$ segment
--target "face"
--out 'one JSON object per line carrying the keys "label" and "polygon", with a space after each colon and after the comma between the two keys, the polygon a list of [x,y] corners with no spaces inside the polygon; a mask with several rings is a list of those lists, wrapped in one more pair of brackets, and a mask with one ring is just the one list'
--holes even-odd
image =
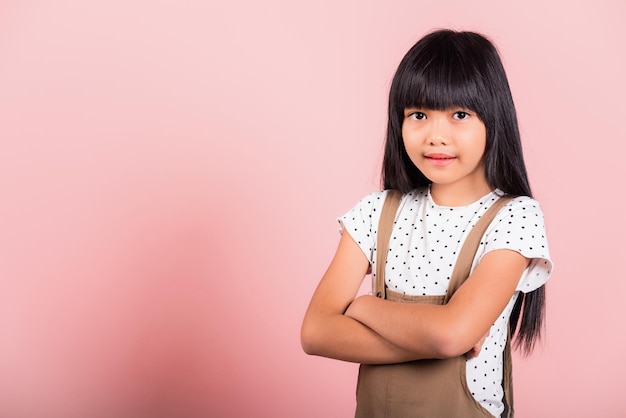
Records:
{"label": "face", "polygon": [[487,182],[483,160],[486,144],[486,128],[476,113],[468,109],[454,108],[441,111],[421,108],[406,108],[402,128],[402,136],[407,153],[414,164],[432,183],[431,192],[434,198],[435,193],[470,199],[478,198],[489,192],[490,188]]}

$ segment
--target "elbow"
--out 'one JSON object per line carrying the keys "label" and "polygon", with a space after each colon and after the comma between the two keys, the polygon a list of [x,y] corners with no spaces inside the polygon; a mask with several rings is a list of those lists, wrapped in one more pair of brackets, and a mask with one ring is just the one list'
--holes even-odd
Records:
{"label": "elbow", "polygon": [[301,335],[301,346],[304,352],[309,355],[316,355],[318,351],[318,347],[314,339],[310,338],[310,336],[306,335],[303,332]]}
{"label": "elbow", "polygon": [[320,344],[318,334],[315,330],[313,326],[305,321],[301,329],[300,338],[301,342],[301,346],[304,352],[309,355],[319,355],[320,351]]}
{"label": "elbow", "polygon": [[435,338],[435,342],[433,351],[436,358],[443,359],[461,356],[469,351],[473,345],[467,341],[466,334],[463,330],[453,327],[447,327],[442,329]]}
{"label": "elbow", "polygon": [[445,359],[459,356],[468,350],[463,351],[459,346],[459,345],[456,341],[444,339],[441,339],[441,341],[438,341],[437,346],[434,351],[435,351],[435,358],[441,359]]}

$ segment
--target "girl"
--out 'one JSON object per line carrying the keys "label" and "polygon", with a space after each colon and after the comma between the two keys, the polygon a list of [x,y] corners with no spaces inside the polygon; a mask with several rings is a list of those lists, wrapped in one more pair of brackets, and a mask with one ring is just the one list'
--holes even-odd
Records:
{"label": "girl", "polygon": [[[361,363],[357,388],[357,416],[370,417],[385,416],[468,417],[512,416],[508,342],[514,336],[515,345],[528,354],[539,339],[544,317],[544,285],[552,270],[540,204],[532,199],[523,158],[516,113],[504,69],[494,45],[477,33],[442,30],[428,34],[411,48],[399,65],[391,86],[383,170],[384,190],[368,195],[339,220],[342,234],[335,256],[314,293],[302,324],[301,339],[305,353]],[[498,212],[476,241],[477,251],[469,251],[468,271],[457,290],[451,285],[465,240],[483,216],[487,218],[488,209],[506,196],[510,198]],[[393,222],[389,239],[383,237],[381,211],[392,190],[400,191],[399,207],[391,214]],[[373,281],[384,274],[383,292],[356,297],[362,281],[371,268]],[[449,360],[461,364],[452,375],[442,370]]]}

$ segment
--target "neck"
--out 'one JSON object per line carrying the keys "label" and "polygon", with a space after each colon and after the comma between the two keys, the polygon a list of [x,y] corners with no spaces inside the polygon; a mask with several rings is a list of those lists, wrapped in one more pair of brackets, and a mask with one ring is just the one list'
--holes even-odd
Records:
{"label": "neck", "polygon": [[477,187],[460,187],[460,185],[431,184],[430,193],[433,200],[437,205],[454,207],[455,206],[465,206],[471,204],[492,191],[488,184],[486,183]]}

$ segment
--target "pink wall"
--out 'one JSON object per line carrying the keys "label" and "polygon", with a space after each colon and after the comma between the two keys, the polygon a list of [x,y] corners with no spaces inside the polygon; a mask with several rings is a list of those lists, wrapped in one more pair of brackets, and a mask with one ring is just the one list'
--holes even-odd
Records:
{"label": "pink wall", "polygon": [[299,327],[306,305],[339,240],[334,218],[348,209],[365,193],[377,188],[388,84],[401,55],[425,32],[438,27],[478,30],[492,36],[502,52],[516,100],[533,188],[546,213],[556,271],[549,284],[547,340],[531,359],[515,359],[517,417],[616,417],[623,413],[624,331],[626,281],[620,248],[626,231],[618,195],[623,192],[625,123],[624,4],[619,0],[582,1],[469,2],[245,1],[28,1],[4,0],[0,8],[0,418],[173,417],[349,417],[353,412],[356,366],[304,355],[299,346]]}

